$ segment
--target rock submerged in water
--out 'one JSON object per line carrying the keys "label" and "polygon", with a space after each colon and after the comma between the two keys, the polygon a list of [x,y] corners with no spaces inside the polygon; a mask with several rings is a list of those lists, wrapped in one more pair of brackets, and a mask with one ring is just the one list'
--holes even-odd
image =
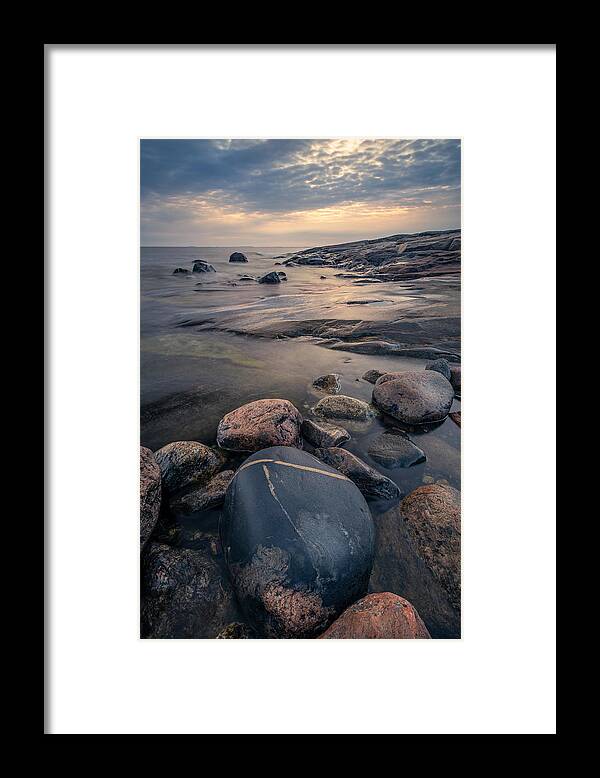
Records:
{"label": "rock submerged in water", "polygon": [[435,371],[443,375],[449,382],[451,379],[451,369],[449,364],[446,359],[438,359],[426,366],[426,369]]}
{"label": "rock submerged in water", "polygon": [[328,418],[364,421],[371,419],[375,414],[374,409],[367,403],[358,399],[344,395],[333,395],[322,398],[316,405],[313,411],[318,415]]}
{"label": "rock submerged in water", "polygon": [[409,531],[421,556],[435,577],[448,593],[449,601],[455,609],[460,610],[460,546],[461,538],[460,515],[461,505],[460,492],[451,486],[438,483],[420,486],[404,498],[400,505],[400,511],[406,522]]}
{"label": "rock submerged in water", "polygon": [[367,381],[372,384],[375,384],[379,378],[386,374],[385,372],[374,369],[372,369],[363,374],[362,379]]}
{"label": "rock submerged in water", "polygon": [[420,425],[445,420],[450,410],[454,397],[454,391],[450,383],[439,373],[432,370],[387,373],[378,380],[373,390],[373,404],[390,416],[407,425]]}
{"label": "rock submerged in water", "polygon": [[343,428],[323,422],[317,423],[309,419],[305,419],[302,424],[301,430],[304,439],[308,441],[314,448],[325,448],[335,446],[339,446],[351,438],[350,434]]}
{"label": "rock submerged in water", "polygon": [[141,638],[213,638],[227,625],[239,619],[239,612],[232,587],[207,549],[176,548],[158,543],[148,543],[142,557]]}
{"label": "rock submerged in water", "polygon": [[281,283],[282,279],[277,271],[272,271],[258,278],[258,283],[261,284],[265,283],[272,284],[277,284]]}
{"label": "rock submerged in water", "polygon": [[367,503],[353,482],[306,452],[288,447],[276,446],[256,452],[243,463],[228,487],[220,524],[220,534],[226,560],[238,599],[250,623],[262,637],[306,638],[321,633],[348,605],[365,595],[373,562],[374,527]]}
{"label": "rock submerged in water", "polygon": [[302,422],[302,416],[295,406],[286,399],[260,399],[246,404],[225,415],[218,425],[217,434],[217,443],[221,448],[233,451],[253,451],[272,446],[290,446],[300,448],[302,444],[300,430]]}
{"label": "rock submerged in water", "polygon": [[338,394],[341,388],[338,374],[332,374],[334,373],[320,376],[313,381],[312,386],[332,394]]}
{"label": "rock submerged in water", "polygon": [[161,503],[161,472],[152,452],[148,448],[140,447],[140,544],[142,549],[155,528],[158,519]]}
{"label": "rock submerged in water", "polygon": [[178,274],[182,274],[187,275],[191,274],[189,270],[185,268],[178,267],[173,271],[172,275]]}
{"label": "rock submerged in water", "polygon": [[420,616],[410,602],[395,594],[388,592],[369,594],[351,606],[321,635],[319,639],[427,639],[431,637]]}
{"label": "rock submerged in water", "polygon": [[248,262],[247,258],[243,253],[239,252],[235,252],[230,255],[229,262]]}
{"label": "rock submerged in water", "polygon": [[196,441],[176,441],[168,444],[156,451],[154,455],[161,472],[162,484],[166,492],[171,493],[195,483],[202,484],[209,480],[217,471],[222,464],[222,460],[219,454],[209,447]]}
{"label": "rock submerged in water", "polygon": [[196,260],[193,265],[192,272],[196,273],[203,272],[216,272],[215,267],[204,260]]}
{"label": "rock submerged in water", "polygon": [[397,485],[390,479],[384,476],[372,468],[351,452],[339,447],[317,448],[314,453],[319,459],[337,470],[352,480],[364,495],[376,498],[389,500],[398,498],[401,493]]}
{"label": "rock submerged in water", "polygon": [[188,513],[197,512],[213,508],[218,507],[223,503],[226,490],[234,474],[233,470],[226,470],[219,473],[215,476],[203,486],[195,487],[178,495],[171,500],[170,505],[171,510],[183,513]]}
{"label": "rock submerged in water", "polygon": [[407,435],[400,430],[388,430],[377,437],[369,446],[368,453],[375,461],[387,468],[409,467],[426,461],[426,454],[412,442]]}

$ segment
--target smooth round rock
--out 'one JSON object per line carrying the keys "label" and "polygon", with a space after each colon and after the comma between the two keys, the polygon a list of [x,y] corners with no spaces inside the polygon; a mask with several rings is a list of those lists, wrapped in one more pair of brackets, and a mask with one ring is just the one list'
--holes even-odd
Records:
{"label": "smooth round rock", "polygon": [[263,399],[248,403],[225,415],[218,425],[217,434],[217,443],[222,448],[233,451],[246,451],[250,452],[274,445],[301,447],[301,432],[302,416],[295,406],[287,400],[279,399]]}
{"label": "smooth round rock", "polygon": [[393,481],[377,471],[351,452],[339,447],[317,448],[314,453],[319,459],[337,470],[352,480],[364,495],[382,499],[394,499],[400,496],[400,489]]}
{"label": "smooth round rock", "polygon": [[312,386],[316,388],[332,394],[338,394],[341,388],[338,374],[331,373],[317,377],[312,383]]}
{"label": "smooth round rock", "polygon": [[326,418],[342,419],[360,421],[364,421],[368,420],[374,416],[374,409],[367,403],[358,399],[344,395],[333,395],[322,398],[313,409],[315,413]]}
{"label": "smooth round rock", "polygon": [[426,627],[415,608],[404,598],[389,592],[369,594],[351,606],[321,635],[319,639],[427,639],[431,637]]}
{"label": "smooth round rock", "polygon": [[248,262],[247,258],[243,253],[239,252],[235,252],[230,255],[229,262]]}
{"label": "smooth round rock", "polygon": [[350,434],[344,428],[324,422],[318,423],[305,418],[301,427],[303,438],[316,448],[338,446],[347,441],[351,438]]}
{"label": "smooth round rock", "polygon": [[238,599],[250,623],[263,637],[305,638],[318,634],[350,604],[366,593],[373,562],[374,526],[367,503],[353,482],[306,452],[288,447],[276,446],[259,451],[250,456],[238,470],[227,490],[220,525],[221,544]]}
{"label": "smooth round rock", "polygon": [[223,462],[217,453],[207,446],[201,443],[193,441],[179,441],[170,443],[158,450],[154,455],[160,468],[163,488],[171,493],[195,483],[202,484],[209,480],[217,471]]}
{"label": "smooth round rock", "polygon": [[140,446],[140,544],[143,548],[155,527],[159,516],[161,501],[161,474],[160,469],[151,450]]}
{"label": "smooth round rock", "polygon": [[378,463],[387,468],[409,467],[426,461],[426,454],[419,448],[405,435],[398,431],[386,431],[373,440],[368,449],[368,454]]}
{"label": "smooth round rock", "polygon": [[441,421],[448,416],[454,397],[454,391],[449,381],[436,371],[429,370],[385,374],[378,380],[373,390],[372,403],[386,413],[404,424],[419,425]]}
{"label": "smooth round rock", "polygon": [[426,366],[426,370],[432,370],[437,372],[444,376],[447,380],[451,380],[451,369],[449,364],[447,360],[442,358],[435,361]]}

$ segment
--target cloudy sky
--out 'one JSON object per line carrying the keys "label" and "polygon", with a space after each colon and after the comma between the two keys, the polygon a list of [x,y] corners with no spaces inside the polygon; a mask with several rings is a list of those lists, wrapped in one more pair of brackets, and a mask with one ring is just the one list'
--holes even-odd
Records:
{"label": "cloudy sky", "polygon": [[258,246],[311,246],[424,230],[460,227],[460,140],[345,139],[339,140],[141,140],[141,245]]}

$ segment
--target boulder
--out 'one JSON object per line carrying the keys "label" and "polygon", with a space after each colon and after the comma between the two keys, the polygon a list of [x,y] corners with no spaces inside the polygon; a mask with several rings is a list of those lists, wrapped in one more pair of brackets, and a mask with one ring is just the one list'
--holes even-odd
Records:
{"label": "boulder", "polygon": [[344,395],[331,395],[321,399],[316,405],[314,409],[315,413],[326,418],[342,419],[358,421],[367,421],[375,415],[374,409],[367,403],[358,399]]}
{"label": "boulder", "polygon": [[218,507],[222,505],[227,487],[234,474],[233,470],[226,470],[219,473],[204,485],[198,486],[179,494],[170,501],[170,506],[171,510],[181,513],[193,513]]}
{"label": "boulder", "polygon": [[460,492],[451,486],[438,483],[420,486],[404,498],[399,507],[419,553],[435,577],[448,593],[449,601],[456,609],[460,609],[460,550],[461,534],[460,519],[461,503]]}
{"label": "boulder", "polygon": [[190,273],[189,269],[178,267],[173,272],[173,274],[180,274],[189,275]]}
{"label": "boulder", "polygon": [[338,374],[332,374],[334,373],[320,376],[313,381],[312,386],[316,388],[332,394],[338,394],[341,388]]}
{"label": "boulder", "polygon": [[231,622],[240,620],[239,611],[231,585],[208,549],[177,548],[157,543],[148,543],[142,558],[141,638],[214,638]]}
{"label": "boulder", "polygon": [[167,444],[156,452],[154,456],[160,468],[163,488],[171,494],[192,484],[202,484],[207,482],[217,471],[222,464],[222,460],[218,453],[209,447],[201,443],[193,441],[180,441]]}
{"label": "boulder", "polygon": [[364,495],[376,498],[391,500],[400,496],[400,491],[397,485],[390,479],[384,476],[372,468],[351,452],[338,447],[316,449],[315,454],[319,459],[337,470],[352,480]]}
{"label": "boulder", "polygon": [[456,411],[458,412],[451,412],[449,415],[452,420],[460,427],[461,427],[461,411]]}
{"label": "boulder", "polygon": [[235,252],[230,255],[229,262],[248,262],[247,258],[243,253],[239,252]]}
{"label": "boulder", "polygon": [[349,605],[365,594],[373,562],[374,527],[368,507],[358,488],[346,477],[306,452],[289,447],[276,446],[253,453],[239,469],[228,487],[220,523],[220,534],[227,564],[237,596],[250,624],[264,637],[305,638],[319,634]]}
{"label": "boulder", "polygon": [[363,374],[362,378],[372,384],[374,385],[381,376],[385,375],[385,372],[374,369],[372,369]]}
{"label": "boulder", "polygon": [[203,260],[195,260],[193,267],[192,272],[196,273],[199,272],[216,272],[214,265],[210,264]]}
{"label": "boulder", "polygon": [[387,468],[409,467],[426,461],[426,454],[414,444],[402,430],[387,430],[372,441],[368,449],[369,456],[377,462]]}
{"label": "boulder", "polygon": [[460,395],[461,391],[461,365],[453,365],[451,368],[451,374],[450,381],[456,393]]}
{"label": "boulder", "polygon": [[320,637],[320,639],[426,639],[431,637],[424,623],[411,603],[398,595],[388,592],[369,595],[350,606]]}
{"label": "boulder", "polygon": [[148,448],[140,447],[140,544],[142,549],[155,528],[158,519],[161,503],[161,472],[152,452]]}
{"label": "boulder", "polygon": [[438,359],[426,366],[426,370],[432,370],[437,372],[444,376],[447,380],[451,380],[451,369],[449,364],[447,360],[442,358],[443,359]]}
{"label": "boulder", "polygon": [[218,425],[217,434],[217,443],[222,448],[233,451],[254,451],[274,445],[301,447],[301,432],[302,416],[292,403],[283,399],[263,399],[246,404],[225,415]]}
{"label": "boulder", "polygon": [[273,284],[277,284],[281,283],[282,279],[280,278],[279,273],[275,271],[272,271],[258,278],[258,283],[262,284],[265,283]]}
{"label": "boulder", "polygon": [[350,435],[344,428],[322,422],[318,423],[308,419],[305,419],[302,424],[301,431],[304,439],[316,448],[325,448],[335,446],[339,446],[350,439]]}
{"label": "boulder", "polygon": [[378,379],[373,390],[373,404],[390,416],[407,425],[419,425],[441,421],[448,416],[454,397],[454,391],[449,381],[436,371],[429,370],[409,371],[397,373],[388,373]]}

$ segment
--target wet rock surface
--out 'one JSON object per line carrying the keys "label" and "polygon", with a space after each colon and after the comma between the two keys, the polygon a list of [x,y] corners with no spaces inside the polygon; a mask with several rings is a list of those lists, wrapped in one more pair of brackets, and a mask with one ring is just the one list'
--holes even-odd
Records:
{"label": "wet rock surface", "polygon": [[338,446],[351,439],[350,433],[341,427],[323,422],[317,423],[309,419],[305,419],[302,424],[302,432],[303,438],[315,448]]}
{"label": "wet rock surface", "polygon": [[438,359],[426,366],[426,370],[432,370],[437,372],[444,376],[449,382],[451,378],[451,369],[449,364],[447,360],[443,359]]}
{"label": "wet rock surface", "polygon": [[230,255],[229,262],[248,262],[246,255],[240,252],[234,252]]}
{"label": "wet rock surface", "polygon": [[367,403],[358,399],[344,395],[332,395],[323,398],[318,402],[314,409],[314,413],[325,418],[353,420],[358,421],[367,421],[375,415],[374,409]]}
{"label": "wet rock surface", "polygon": [[216,638],[219,639],[252,639],[254,636],[251,629],[246,625],[240,622],[233,622],[220,631]]}
{"label": "wet rock surface", "polygon": [[313,387],[332,394],[336,394],[340,392],[340,383],[338,374],[328,374],[317,377],[312,383]]}
{"label": "wet rock surface", "polygon": [[461,365],[452,365],[451,368],[451,374],[450,381],[457,394],[460,395],[461,391]]}
{"label": "wet rock surface", "polygon": [[418,425],[442,421],[449,413],[454,397],[454,391],[449,381],[437,372],[430,370],[410,371],[396,373],[387,373],[378,380],[373,391],[373,404],[393,418],[408,425]]}
{"label": "wet rock surface", "polygon": [[368,454],[379,464],[387,468],[409,467],[426,460],[426,455],[420,448],[416,446],[402,430],[387,430],[370,443]]}
{"label": "wet rock surface", "polygon": [[270,284],[277,284],[281,283],[283,279],[281,278],[279,273],[275,271],[272,271],[258,278],[258,283],[261,284],[265,283]]}
{"label": "wet rock surface", "polygon": [[140,544],[143,548],[155,527],[159,516],[161,501],[161,472],[153,454],[148,448],[140,447]]}
{"label": "wet rock surface", "polygon": [[456,411],[458,412],[451,412],[449,415],[452,420],[460,427],[461,427],[461,411]]}
{"label": "wet rock surface", "polygon": [[193,265],[192,272],[197,273],[212,272],[216,272],[214,266],[203,260],[196,260]]}
{"label": "wet rock surface", "polygon": [[246,404],[225,415],[219,424],[217,432],[217,442],[220,447],[233,451],[254,451],[271,446],[288,446],[301,447],[301,432],[302,416],[295,406],[287,400],[279,399],[263,399]]}
{"label": "wet rock surface", "polygon": [[373,562],[374,529],[369,509],[359,490],[349,479],[309,454],[290,447],[277,446],[254,453],[237,472],[228,489],[220,523],[220,534],[227,564],[238,598],[250,624],[264,637],[312,637],[321,632],[350,604],[365,594]]}
{"label": "wet rock surface", "polygon": [[173,275],[181,274],[186,275],[190,274],[189,270],[185,268],[178,267],[173,271]]}
{"label": "wet rock surface", "polygon": [[147,545],[142,558],[142,587],[141,638],[214,638],[226,625],[239,620],[239,612],[232,588],[223,572],[208,550],[195,550],[170,546],[152,542]]}
{"label": "wet rock surface", "polygon": [[364,495],[385,500],[397,499],[400,495],[400,489],[394,482],[371,467],[354,454],[342,448],[336,447],[315,449],[315,456],[337,470],[352,480]]}
{"label": "wet rock surface", "polygon": [[380,377],[384,375],[386,371],[382,371],[374,369],[369,370],[362,375],[362,379],[370,383],[375,384]]}
{"label": "wet rock surface", "polygon": [[426,639],[431,637],[420,616],[411,603],[396,594],[385,592],[368,595],[351,606],[321,635],[319,639]]}
{"label": "wet rock surface", "polygon": [[170,502],[170,507],[173,511],[185,513],[193,513],[217,507],[222,505],[227,487],[234,474],[233,470],[226,470],[219,473],[204,485],[195,487],[182,493],[178,493]]}
{"label": "wet rock surface", "polygon": [[161,472],[162,486],[166,492],[171,493],[195,483],[202,484],[209,480],[217,471],[222,464],[222,460],[218,453],[206,445],[193,441],[179,441],[168,444],[157,451],[154,455]]}

